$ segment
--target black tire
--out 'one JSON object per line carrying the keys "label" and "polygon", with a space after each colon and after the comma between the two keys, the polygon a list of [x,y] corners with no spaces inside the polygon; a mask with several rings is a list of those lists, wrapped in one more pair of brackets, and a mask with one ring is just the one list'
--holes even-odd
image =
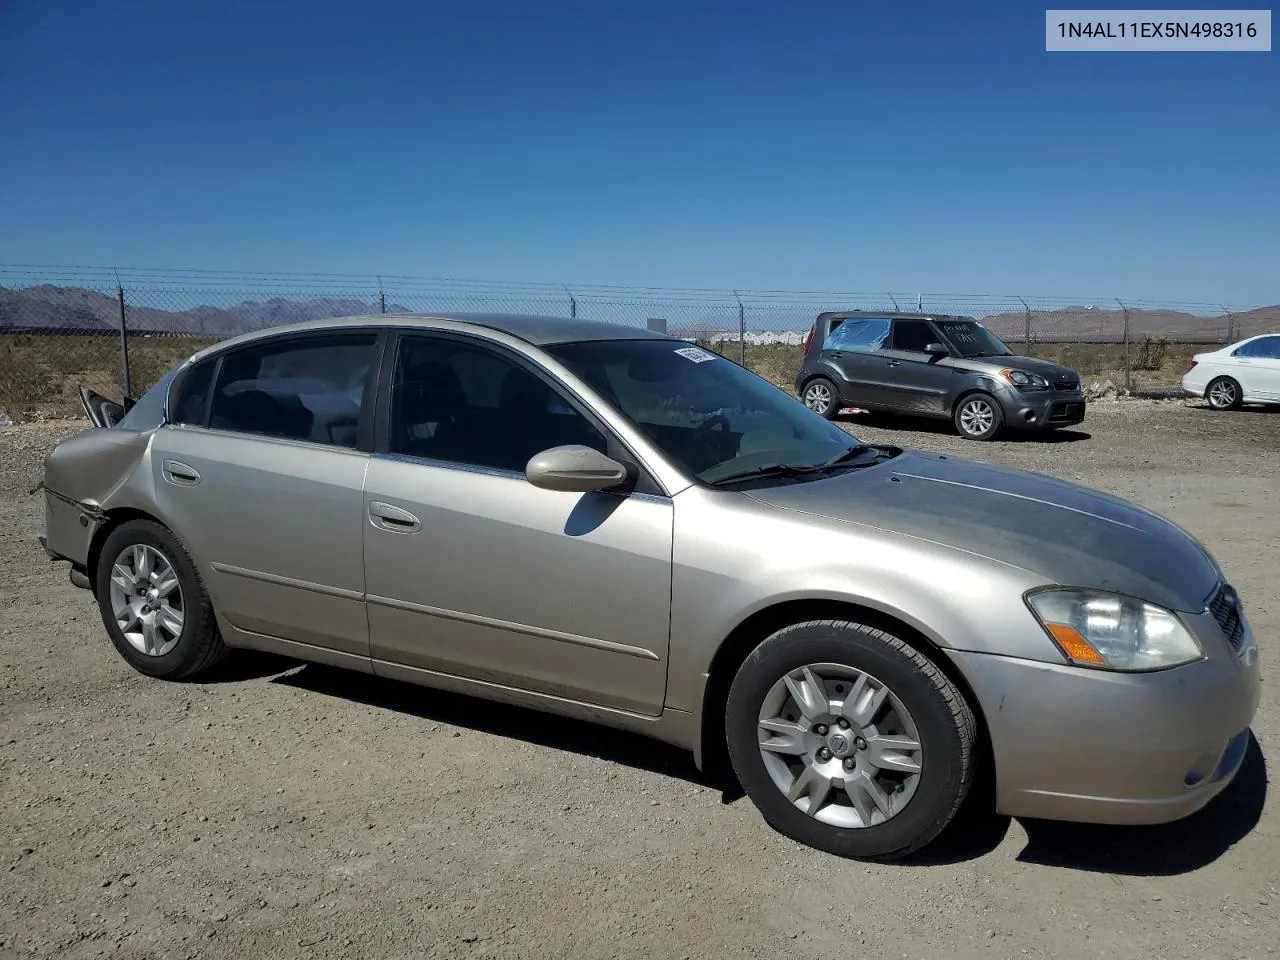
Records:
{"label": "black tire", "polygon": [[806,382],[800,396],[801,401],[810,409],[829,420],[834,420],[841,406],[839,391],[835,384],[828,378],[819,376],[813,378]]}
{"label": "black tire", "polygon": [[[170,531],[153,521],[139,519],[126,522],[110,532],[103,545],[95,573],[95,590],[101,615],[111,641],[121,656],[137,671],[148,676],[172,680],[189,678],[209,669],[225,657],[228,651],[218,631],[211,603],[203,584],[186,549]],[[183,620],[176,644],[162,655],[152,656],[137,650],[126,638],[112,611],[111,585],[113,564],[123,551],[135,545],[143,545],[159,551],[172,566],[177,578],[182,599]]]}
{"label": "black tire", "polygon": [[[742,787],[771,827],[792,839],[816,849],[847,858],[880,861],[897,860],[926,846],[946,828],[961,808],[975,775],[976,718],[961,692],[934,663],[897,636],[855,621],[826,620],[800,623],[775,632],[746,658],[732,683],[726,708],[726,737],[730,761]],[[870,826],[839,827],[812,817],[791,802],[771,777],[759,750],[759,715],[768,692],[781,678],[807,664],[836,663],[870,674],[890,688],[914,720],[921,748],[921,764],[917,789],[904,808],[888,819]]]}
{"label": "black tire", "polygon": [[1226,411],[1238,410],[1243,404],[1243,392],[1239,383],[1233,378],[1226,376],[1220,376],[1211,381],[1206,388],[1205,398],[1212,409]]}
{"label": "black tire", "polygon": [[[1003,412],[998,400],[989,394],[982,392],[975,392],[962,397],[953,411],[953,423],[959,435],[967,439],[982,441],[994,439],[1001,431],[1004,425]],[[980,406],[989,413],[988,427],[979,431],[974,431],[968,421],[967,414],[971,411],[976,411]]]}

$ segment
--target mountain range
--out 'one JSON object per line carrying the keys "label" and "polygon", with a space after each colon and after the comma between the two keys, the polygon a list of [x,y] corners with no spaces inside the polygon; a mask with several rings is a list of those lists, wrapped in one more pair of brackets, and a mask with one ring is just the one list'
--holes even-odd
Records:
{"label": "mountain range", "polygon": [[[294,299],[276,297],[261,301],[245,300],[228,307],[201,305],[179,310],[130,305],[126,297],[128,329],[135,333],[174,334],[219,338],[290,322],[341,316],[376,314],[380,306],[375,302],[340,296]],[[0,288],[0,332],[114,333],[120,329],[119,301],[109,294],[80,287],[46,284],[19,288]],[[1131,341],[1155,337],[1193,341],[1225,341],[1267,332],[1280,332],[1280,304],[1250,310],[1231,316],[1205,316],[1169,309],[1130,309],[1129,326]],[[1121,309],[1098,309],[1090,305],[1075,305],[1051,311],[1033,310],[1031,331],[1034,341],[1122,341],[1125,315]],[[797,339],[796,330],[807,329],[809,313],[797,305],[789,305],[773,319],[753,310],[751,340],[772,336],[759,328],[782,331],[775,336],[779,342]],[[980,318],[995,334],[1011,342],[1023,339],[1026,331],[1026,314],[1010,311]],[[736,339],[738,333],[715,320],[702,329],[700,324],[673,325],[671,333],[714,339]],[[408,313],[408,307],[388,302],[387,313]]]}

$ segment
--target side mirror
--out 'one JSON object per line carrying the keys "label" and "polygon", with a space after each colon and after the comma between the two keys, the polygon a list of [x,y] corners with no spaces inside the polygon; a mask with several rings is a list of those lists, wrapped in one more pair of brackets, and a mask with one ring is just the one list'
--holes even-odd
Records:
{"label": "side mirror", "polygon": [[623,483],[628,475],[624,465],[590,447],[579,445],[566,445],[551,448],[538,453],[527,462],[525,473],[526,479],[533,485],[544,489],[571,492],[586,492],[606,489]]}
{"label": "side mirror", "polygon": [[925,352],[931,356],[944,355],[948,355],[950,352],[946,346],[938,342],[933,342],[926,345]]}

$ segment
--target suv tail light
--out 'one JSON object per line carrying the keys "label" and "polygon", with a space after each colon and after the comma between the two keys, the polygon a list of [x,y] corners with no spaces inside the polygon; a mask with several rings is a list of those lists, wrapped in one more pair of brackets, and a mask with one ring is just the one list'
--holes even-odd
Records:
{"label": "suv tail light", "polygon": [[1189,372],[1194,369],[1197,365],[1198,361],[1194,359],[1192,359],[1189,364],[1187,371]]}
{"label": "suv tail light", "polygon": [[811,327],[804,338],[802,346],[802,353],[808,354],[807,353],[814,334],[814,327]]}

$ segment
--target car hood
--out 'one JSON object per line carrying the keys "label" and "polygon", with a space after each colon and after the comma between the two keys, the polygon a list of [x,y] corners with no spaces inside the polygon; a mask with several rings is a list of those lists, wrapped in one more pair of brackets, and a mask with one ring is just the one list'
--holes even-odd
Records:
{"label": "car hood", "polygon": [[1049,380],[1062,379],[1080,379],[1078,374],[1070,368],[1061,364],[1043,359],[1018,355],[993,357],[959,358],[954,362],[960,367],[991,373],[1005,368],[1036,374]]}
{"label": "car hood", "polygon": [[773,506],[843,522],[854,523],[949,546],[1023,569],[1051,583],[1099,589],[1136,596],[1167,608],[1200,613],[1222,573],[1204,548],[1178,526],[1136,505],[1089,488],[1028,472],[939,455],[908,451],[880,465],[851,470],[819,479],[750,490],[747,495]]}

